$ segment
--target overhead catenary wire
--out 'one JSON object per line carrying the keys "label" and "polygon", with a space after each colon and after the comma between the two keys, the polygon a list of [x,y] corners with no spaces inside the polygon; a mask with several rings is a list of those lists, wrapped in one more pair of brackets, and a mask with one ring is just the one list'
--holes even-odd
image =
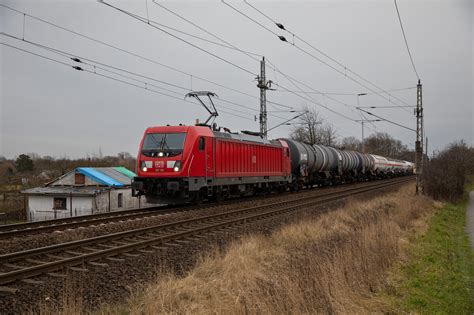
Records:
{"label": "overhead catenary wire", "polygon": [[[176,96],[152,89],[144,85],[140,85],[133,83],[94,71],[60,61],[28,50],[12,45],[6,43],[0,42],[0,44],[11,48],[52,62],[66,66],[79,71],[84,72],[102,77],[111,80],[125,84],[151,92],[188,103],[195,105],[199,105],[195,103]],[[222,110],[219,111],[221,112],[251,121],[255,121],[253,119],[240,115]],[[219,106],[231,110],[236,110],[221,105]]]}
{"label": "overhead catenary wire", "polygon": [[[383,89],[375,84],[369,80],[360,75],[326,53],[305,40],[296,34],[292,32],[285,28],[284,24],[279,23],[257,8],[251,4],[246,0],[244,2],[262,15],[268,19],[273,23],[279,28],[291,34],[295,38],[296,38],[315,50],[316,51],[327,58],[335,63],[344,69],[345,76],[347,72],[349,72],[361,79],[370,84],[376,88],[392,97],[403,103],[405,102],[401,100],[387,92],[391,91]],[[373,92],[373,94],[378,94],[377,92]]]}
{"label": "overhead catenary wire", "polygon": [[[243,50],[234,45],[228,41],[217,35],[209,31],[197,24],[188,19],[172,10],[154,0],[152,2],[173,15],[190,24],[202,31],[206,33],[228,45],[233,47],[237,50],[245,54],[253,60],[258,61],[254,56],[250,55]],[[298,88],[294,82],[290,81],[291,79],[289,76],[283,73],[273,64],[267,59],[272,66],[274,71],[277,71],[283,75]],[[350,106],[336,99],[332,98],[335,101],[345,106],[350,107]],[[313,98],[305,93],[308,97],[314,100]],[[275,32],[274,34],[278,36]],[[223,0],[224,4],[227,4],[224,2]]]}
{"label": "overhead catenary wire", "polygon": [[[235,89],[207,79],[186,72],[169,66],[161,63],[156,62],[156,61],[132,52],[126,50],[111,44],[103,42],[94,38],[82,34],[68,29],[51,22],[31,16],[32,15],[25,14],[32,18],[37,19],[45,23],[74,34],[88,39],[101,44],[123,52],[141,59],[157,64],[166,68],[171,69],[178,72],[198,79],[221,87],[253,98],[258,98],[252,95]],[[277,104],[279,103],[269,101],[269,103],[273,104]],[[22,12],[15,9],[11,10],[18,12]],[[288,106],[282,105],[288,108],[293,108]]]}
{"label": "overhead catenary wire", "polygon": [[400,127],[414,132],[416,133],[417,131],[414,129],[403,125],[393,121],[380,116],[372,113],[368,111],[361,109],[360,110],[368,114],[369,115],[373,116],[384,121]]}
{"label": "overhead catenary wire", "polygon": [[[117,46],[73,30],[39,17],[30,14],[0,3],[0,6],[17,13],[22,15],[23,17],[27,17],[58,29],[80,37],[104,46],[134,57],[154,64],[172,71],[203,81],[239,94],[247,96],[258,100],[258,97],[254,95],[238,90],[232,87],[227,86],[221,83],[216,82],[195,74],[190,73],[178,68],[170,66],[139,54]],[[292,107],[287,105],[271,101],[267,101],[270,103],[285,108],[292,109]]]}
{"label": "overhead catenary wire", "polygon": [[418,80],[420,80],[420,78],[417,71],[408,43],[403,25],[400,14],[397,2],[397,0],[394,0],[394,2],[398,18],[402,33],[404,40],[408,53],[413,69]]}
{"label": "overhead catenary wire", "polygon": [[[294,82],[296,82],[316,92],[321,92],[317,90],[305,83],[295,78],[288,75],[288,74],[284,73],[269,60],[267,60],[276,72],[280,73],[284,77],[302,93],[304,94],[312,100],[311,102],[316,105],[324,108],[333,113],[346,119],[351,120],[355,122],[355,120],[332,109],[327,106],[320,103],[314,100],[309,94],[302,91],[300,87]],[[351,106],[331,96],[326,96],[326,97],[336,102],[349,108],[353,111],[355,111],[355,106]],[[302,97],[298,93],[289,89],[278,83],[273,83],[281,88],[285,91],[289,92],[297,96]],[[376,131],[374,128],[368,127],[370,130]],[[303,98],[307,100],[307,98]],[[325,95],[324,93],[321,94]]]}
{"label": "overhead catenary wire", "polygon": [[216,34],[209,31],[190,20],[163,5],[163,4],[158,3],[156,0],[152,0],[152,4],[153,3],[163,9],[182,20],[195,27],[209,35],[219,40],[229,46],[225,46],[234,49],[240,52],[245,54],[252,59],[258,62],[260,62],[261,61],[254,57],[256,56],[262,57],[262,55],[260,54],[254,53],[241,49],[229,42],[224,39],[220,36],[216,35]]}
{"label": "overhead catenary wire", "polygon": [[[141,75],[141,74],[124,69],[113,66],[86,58],[76,54],[57,49],[31,41],[27,40],[23,40],[13,35],[2,32],[0,34],[19,41],[24,42],[60,55],[64,57],[68,58],[76,62],[93,67],[95,69],[99,69],[118,76],[141,83],[146,86],[152,86],[156,88],[180,95],[183,93],[178,92],[155,85],[123,74],[112,71],[109,69],[103,68],[106,67],[129,74],[149,80],[151,80],[170,85],[174,87],[179,88],[183,90],[190,91],[187,88],[164,81],[155,79],[148,76]],[[241,107],[253,111],[258,112],[258,109],[253,108],[236,102],[232,102],[224,99],[220,99],[221,101]],[[281,119],[286,119],[286,118],[277,116],[272,114],[273,117]],[[246,114],[246,112],[239,111],[234,109],[228,108],[229,109]]]}
{"label": "overhead catenary wire", "polygon": [[[97,39],[92,37],[67,28],[47,20],[34,16],[22,11],[0,4],[0,6],[4,7],[15,12],[36,20],[59,29],[67,32],[113,49],[132,56],[157,65],[176,72],[217,86],[239,94],[247,96],[255,99],[259,98],[253,95],[205,78],[167,65],[141,55],[122,48],[117,46]],[[284,108],[293,109],[293,107],[275,101],[267,100],[269,104]],[[228,42],[226,44],[230,45],[239,51],[244,51]],[[210,32],[214,37],[222,41],[220,37]],[[276,66],[272,64],[274,72],[276,70]],[[190,22],[198,27],[199,27],[196,23]],[[337,102],[341,102],[336,99],[332,99]],[[206,31],[205,29],[200,27],[204,31]],[[303,82],[299,81],[297,82],[301,83]],[[306,84],[305,86],[309,88]],[[279,70],[280,73],[283,73]]]}
{"label": "overhead catenary wire", "polygon": [[201,47],[174,34],[167,31],[160,27],[153,24],[148,24],[146,18],[122,9],[111,4],[103,0],[98,0],[98,2],[103,4],[133,18],[170,36],[191,46],[224,62],[236,68],[253,76],[257,76],[257,74],[252,71],[245,68],[216,54],[205,49]]}
{"label": "overhead catenary wire", "polygon": [[[383,98],[387,101],[391,103],[396,104],[389,98],[388,98],[380,93],[384,93],[402,103],[406,103],[404,101],[392,95],[385,90],[380,87],[357,73],[322,51],[299,36],[293,32],[286,29],[282,24],[277,22],[248,2],[244,0],[245,3],[267,18],[279,28],[293,35],[293,36],[301,41],[341,67],[344,71],[340,70],[307,51],[302,48],[295,43],[291,43],[283,36],[279,35],[270,29],[236,8],[225,2],[222,0],[221,1],[225,4],[241,15],[245,17],[266,30],[277,36],[280,40],[289,44],[321,63],[327,66],[343,76],[348,78],[359,85],[373,92]],[[368,83],[374,87],[380,90],[381,92],[378,92],[369,87],[357,80],[351,76],[347,75],[347,71],[348,72]]]}
{"label": "overhead catenary wire", "polygon": [[[159,3],[155,0],[152,0],[152,2],[167,11],[197,28],[202,31],[206,33],[228,45],[245,54],[252,59],[256,61],[260,61],[251,55],[250,55],[245,51],[239,48],[228,41],[217,35],[209,31],[181,15]],[[283,73],[273,64],[267,59],[272,66],[274,71],[277,71],[283,75],[289,80],[289,76]],[[336,99],[332,98],[334,101],[339,102],[339,103],[349,107],[350,106]],[[276,33],[273,34],[277,35]],[[294,84],[294,82],[291,83]]]}
{"label": "overhead catenary wire", "polygon": [[[153,3],[170,13],[195,27],[209,35],[219,40],[227,45],[231,46],[237,50],[245,54],[253,60],[258,61],[254,56],[250,55],[245,51],[239,48],[228,41],[204,28],[181,15],[161,4],[156,1],[158,0],[152,0]],[[273,64],[267,59],[267,60],[272,66],[274,71],[277,71],[281,74],[285,76],[290,82],[298,88],[292,80],[297,80],[292,78],[288,75],[282,72]],[[330,96],[327,97],[332,100],[349,108],[354,111],[354,106],[351,106],[341,101]],[[278,36],[276,33],[268,29],[267,29],[275,35]],[[306,95],[311,98],[306,92],[300,91]],[[318,92],[321,94],[325,94],[321,92],[314,89],[313,90]],[[260,24],[256,21],[252,19],[255,23]],[[228,4],[222,1],[224,4],[228,5]],[[233,7],[229,5],[229,7],[233,9]],[[247,18],[251,19],[248,15]],[[265,28],[262,24],[261,26]]]}
{"label": "overhead catenary wire", "polygon": [[[346,96],[356,96],[360,94],[362,93],[352,93],[332,92],[323,92],[317,91],[319,92],[311,91],[305,91],[306,93],[313,94],[329,95]],[[416,86],[412,87],[410,87],[394,89],[387,90],[385,91],[392,92],[396,92],[410,90],[416,89]],[[362,94],[370,95],[376,93],[370,92],[363,92]],[[393,106],[396,107],[396,105]]]}

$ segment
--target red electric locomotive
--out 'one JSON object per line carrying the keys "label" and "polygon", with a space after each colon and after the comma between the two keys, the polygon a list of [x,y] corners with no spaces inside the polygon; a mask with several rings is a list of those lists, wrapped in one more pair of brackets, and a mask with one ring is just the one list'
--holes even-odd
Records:
{"label": "red electric locomotive", "polygon": [[261,137],[247,133],[233,133],[214,130],[208,126],[183,126],[169,126],[151,127],[146,130],[140,146],[137,161],[137,175],[132,184],[132,195],[137,196],[144,195],[149,203],[166,203],[199,202],[205,199],[219,199],[223,197],[237,196],[285,188],[292,181],[290,155],[287,142],[279,140],[268,140]]}

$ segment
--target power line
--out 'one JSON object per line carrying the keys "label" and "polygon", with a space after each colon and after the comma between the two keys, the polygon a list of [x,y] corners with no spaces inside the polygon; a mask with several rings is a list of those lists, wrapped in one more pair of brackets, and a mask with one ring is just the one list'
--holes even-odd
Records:
{"label": "power line", "polygon": [[413,69],[416,75],[418,80],[420,80],[420,78],[416,69],[413,58],[412,57],[411,52],[409,48],[406,36],[402,22],[398,6],[396,0],[394,0],[394,2],[398,18],[401,29],[404,39],[405,43]]}
{"label": "power line", "polygon": [[[323,92],[317,91],[319,92],[311,91],[305,91],[305,93],[314,94],[329,95],[348,96],[356,96],[362,93],[349,93],[329,92]],[[416,89],[416,87],[405,87],[407,88],[403,88],[387,90],[385,91],[389,92],[394,92]],[[376,94],[372,92],[364,92],[363,94],[369,95],[372,94]]]}
{"label": "power line", "polygon": [[[327,58],[332,61],[339,65],[340,67],[344,68],[344,73],[347,77],[347,70],[351,73],[385,93],[403,103],[403,101],[391,95],[389,90],[385,90],[370,81],[349,68],[340,62],[330,56],[324,52],[308,42],[296,34],[286,29],[283,24],[277,22],[273,19],[254,6],[250,4],[247,0],[244,0],[245,3],[251,7],[271,21],[279,28],[291,34],[295,39],[295,37]],[[372,94],[378,94],[377,92]],[[294,42],[293,40],[293,45],[295,45]]]}
{"label": "power line", "polygon": [[[241,49],[227,41],[200,26],[179,14],[158,3],[154,0],[153,3],[159,6],[167,11],[183,20],[204,32],[232,47],[236,50],[241,52],[245,54],[252,59],[256,61],[258,61],[257,59],[245,51]],[[127,12],[136,18],[144,22],[144,18],[134,14]],[[332,98],[334,100],[346,106],[350,106],[336,99]],[[270,104],[275,104],[275,102],[273,102],[269,101]],[[279,72],[283,74],[282,72],[278,70]]]}
{"label": "power line", "polygon": [[[59,27],[61,29],[73,32],[73,33],[87,38],[94,41],[99,42],[105,45],[125,52],[133,55],[137,57],[143,57],[137,54],[131,53],[129,52],[114,46],[94,39],[90,37],[85,36],[79,33],[69,30],[57,25],[55,25],[55,27]],[[237,91],[235,92],[246,94],[240,91],[239,91],[228,87],[224,87],[233,90]],[[120,75],[119,74],[111,72],[110,70],[104,70],[116,75]],[[323,106],[324,107],[334,113],[337,113],[333,111],[326,106]],[[141,83],[147,84],[145,82],[137,80],[138,81]],[[237,103],[226,101],[232,104],[237,104]],[[145,57],[144,58],[148,59],[148,61],[155,62]],[[46,21],[43,22],[50,24],[50,22]],[[19,12],[18,10],[13,9],[14,11]],[[137,75],[139,74],[133,73],[131,74],[135,75]],[[131,79],[130,77],[126,77],[124,78]],[[184,72],[177,70],[178,71],[182,73]],[[315,103],[314,99],[313,98],[313,103]],[[162,89],[164,89],[161,87],[157,87]],[[162,65],[166,67],[168,66],[164,65]],[[207,81],[207,79],[203,79],[206,81]],[[251,96],[252,95],[248,94],[247,95]],[[283,119],[284,118],[278,117],[279,118]],[[117,69],[120,70],[124,70],[122,69]],[[320,103],[319,105],[322,106],[322,105]],[[148,79],[152,79],[150,78],[148,77]],[[292,108],[290,107],[286,106],[289,108]],[[144,21],[142,20],[141,20],[142,22]],[[213,82],[214,84],[216,83],[214,82]],[[107,66],[109,65],[104,65]],[[219,85],[221,84],[216,84]],[[182,88],[185,89],[187,88]],[[222,100],[225,101],[227,100]],[[276,102],[271,102],[274,103]]]}
{"label": "power line", "polygon": [[148,24],[146,18],[140,16],[112,5],[102,0],[97,1],[101,3],[112,8],[133,18],[160,31],[170,36],[191,46],[216,58],[245,72],[254,76],[257,74],[243,67],[238,65],[235,63],[217,55],[197,45],[186,40],[167,31],[157,26],[152,24]]}
{"label": "power line", "polygon": [[379,116],[368,111],[361,109],[360,110],[370,115],[382,120],[390,123],[396,125],[405,129],[407,129],[414,132],[418,132],[416,130],[405,126],[395,122]]}
{"label": "power line", "polygon": [[[373,109],[380,108],[398,108],[398,106],[360,106],[357,108],[369,108]],[[407,107],[412,108],[417,106],[405,106],[403,107]]]}
{"label": "power line", "polygon": [[153,3],[182,20],[195,27],[209,35],[219,40],[227,45],[226,47],[234,49],[240,52],[245,54],[250,58],[258,62],[260,62],[261,61],[253,56],[256,56],[263,57],[263,55],[255,53],[252,53],[241,49],[227,41],[221,37],[209,31],[186,18],[172,10],[157,2],[155,1],[157,0],[152,0]]}
{"label": "power line", "polygon": [[[295,82],[297,82],[305,87],[310,89],[315,92],[319,93],[336,102],[349,108],[353,111],[355,107],[347,104],[335,98],[328,96],[305,83],[300,81],[299,80],[284,73],[274,65],[271,61],[267,60],[273,68],[273,70],[279,73],[283,76],[300,91],[300,93],[306,94],[311,99],[313,103],[326,109],[338,115],[350,120],[355,121],[355,120],[345,115],[339,113],[320,103],[316,101],[306,92],[302,90]],[[274,83],[275,85],[280,87],[284,89],[284,91],[289,92],[298,96],[301,97],[297,92],[291,90],[281,85]],[[375,131],[373,128],[367,127],[371,130]]]}
{"label": "power line", "polygon": [[[83,68],[78,66],[74,66],[70,64],[48,57],[43,55],[32,52],[28,50],[17,47],[6,43],[0,42],[0,44],[25,53],[59,64],[72,68],[79,71],[86,72],[92,74],[118,82],[149,91],[157,94],[165,96],[195,105],[199,105],[195,103],[160,91],[154,90],[145,86],[140,85],[136,84],[116,78],[103,74]],[[226,111],[220,110],[221,112],[251,121],[255,121],[253,119],[232,113]],[[220,105],[220,107],[235,111],[235,109],[230,108]]]}
{"label": "power line", "polygon": [[267,27],[257,21],[244,13],[240,11],[231,5],[227,3],[223,0],[221,0],[222,3],[226,5],[233,10],[244,16],[248,19],[252,21],[256,24],[263,28],[269,32],[273,34],[277,37],[281,39],[282,36],[281,36]]}
{"label": "power line", "polygon": [[[258,97],[254,95],[250,94],[222,84],[208,79],[162,63],[144,56],[119,47],[114,45],[97,39],[92,37],[67,28],[57,24],[44,19],[40,18],[19,10],[12,8],[1,3],[0,6],[17,13],[35,20],[83,38],[104,46],[108,47],[126,54],[162,67],[176,72],[214,85],[228,90],[233,92],[253,98],[258,100]],[[287,105],[272,101],[266,101],[277,106],[290,109],[293,109],[293,107]]]}
{"label": "power line", "polygon": [[[193,22],[181,15],[159,3],[154,0],[152,2],[175,16],[197,28],[202,31],[230,46],[239,51],[245,54],[250,58],[256,61],[260,61],[254,57],[250,55],[245,51],[241,49],[217,35],[209,31],[197,24]],[[286,77],[290,82],[290,77],[279,70],[274,64],[269,61],[272,66],[274,71],[277,71]],[[335,101],[345,106],[350,107],[350,106],[336,99],[329,97]],[[227,5],[224,1],[222,2]],[[278,36],[275,32],[274,34]],[[308,94],[307,96],[311,98]],[[232,8],[232,6],[228,6]],[[253,21],[257,23],[259,22]],[[246,16],[249,18],[251,17]],[[294,82],[291,83],[294,84]]]}
{"label": "power line", "polygon": [[344,69],[344,72],[338,69],[317,57],[300,47],[294,43],[289,43],[285,37],[277,34],[269,29],[239,10],[226,3],[222,0],[226,5],[230,7],[235,11],[244,16],[261,27],[275,35],[282,41],[287,43],[293,46],[302,52],[312,57],[312,58],[325,65],[342,75],[373,92],[386,100],[391,103],[396,104],[388,98],[380,93],[375,91],[359,81],[350,76],[347,75],[347,72],[349,72],[366,82],[378,89],[384,93],[397,100],[402,103],[406,103],[404,101],[392,95],[372,82],[360,75],[353,71],[349,68],[330,56],[319,49],[294,33],[288,30],[280,23],[278,23],[260,10],[258,10],[255,6],[251,5],[248,1],[244,0],[245,3],[251,7],[271,21],[279,28],[293,35],[293,37],[298,39],[324,56],[330,60],[334,62]]}
{"label": "power line", "polygon": [[276,83],[275,84],[275,85],[297,96],[305,100],[324,108],[331,112],[348,120],[355,122],[355,120],[330,108],[318,102],[317,102],[313,99],[305,97],[295,92],[291,91],[285,87]]}

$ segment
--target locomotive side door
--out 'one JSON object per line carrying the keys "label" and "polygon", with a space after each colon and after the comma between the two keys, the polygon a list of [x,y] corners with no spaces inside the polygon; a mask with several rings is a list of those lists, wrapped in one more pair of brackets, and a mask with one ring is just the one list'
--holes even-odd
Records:
{"label": "locomotive side door", "polygon": [[214,147],[215,145],[214,138],[210,137],[205,137],[205,149],[206,171],[206,175],[205,175],[207,179],[213,179],[214,177],[214,162],[215,158],[214,153],[215,149]]}

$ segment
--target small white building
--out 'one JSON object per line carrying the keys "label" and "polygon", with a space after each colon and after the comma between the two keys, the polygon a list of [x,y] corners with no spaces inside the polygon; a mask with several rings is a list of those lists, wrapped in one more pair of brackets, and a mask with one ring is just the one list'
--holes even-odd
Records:
{"label": "small white building", "polygon": [[30,221],[36,221],[77,216],[84,215],[152,206],[144,202],[138,197],[132,197],[131,190],[131,181],[136,174],[123,167],[81,167],[67,173],[43,186],[22,191],[27,197],[27,210]]}

